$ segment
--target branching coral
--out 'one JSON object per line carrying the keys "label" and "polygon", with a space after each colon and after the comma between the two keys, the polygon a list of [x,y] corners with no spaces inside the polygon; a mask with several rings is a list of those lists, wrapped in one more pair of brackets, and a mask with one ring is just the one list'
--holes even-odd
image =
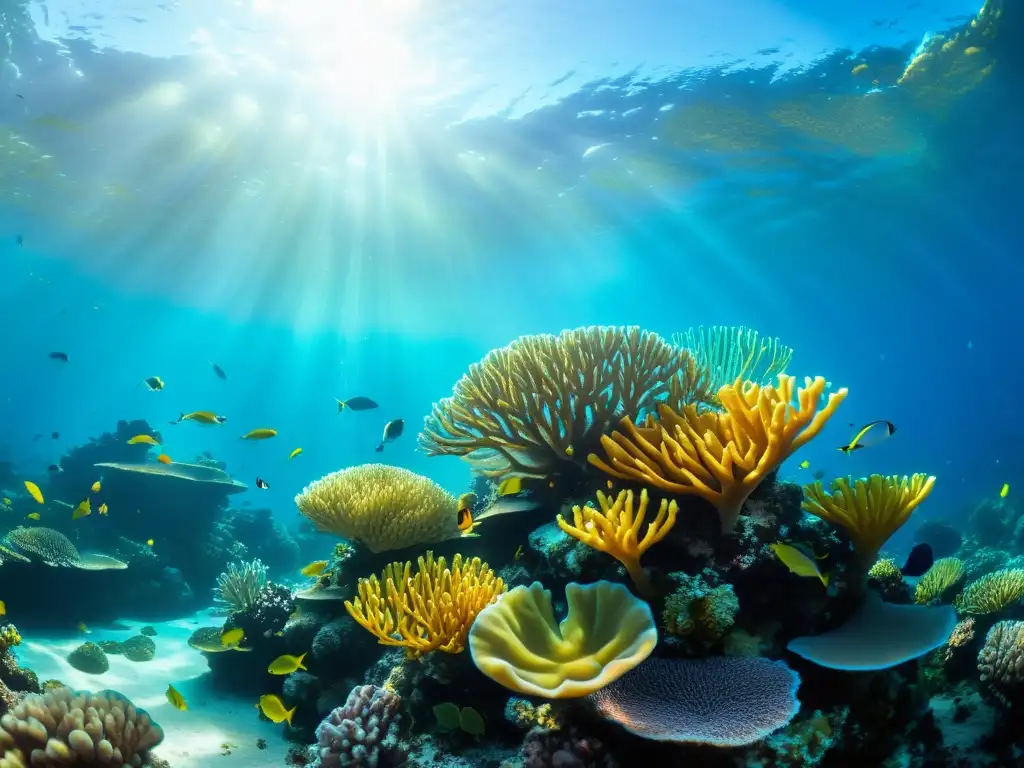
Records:
{"label": "branching coral", "polygon": [[967,614],[982,615],[996,613],[1024,598],[1024,569],[1004,569],[987,575],[968,585],[956,599],[954,605],[960,613]]}
{"label": "branching coral", "polygon": [[1000,621],[991,628],[986,636],[985,643],[978,656],[978,668],[981,680],[987,682],[995,696],[1005,703],[1010,704],[1012,698],[1018,696],[1024,689],[1024,621]]}
{"label": "branching coral", "polygon": [[77,693],[68,688],[57,688],[40,695],[30,695],[0,719],[0,768],[44,768],[69,765],[149,766],[149,751],[163,740],[163,732],[145,711],[136,708],[129,700],[114,691],[102,691],[96,694],[85,692]]}
{"label": "branching coral", "polygon": [[750,381],[763,385],[773,381],[777,375],[784,373],[792,358],[793,350],[776,338],[762,337],[756,330],[737,326],[713,326],[707,329],[702,326],[683,333],[674,334],[672,338],[673,343],[688,350],[700,366],[708,371],[715,391],[721,387],[732,383],[738,379]]}
{"label": "branching coral", "polygon": [[961,583],[965,576],[965,569],[962,561],[953,557],[938,559],[918,582],[915,591],[915,602],[919,604],[927,604],[935,600],[939,600],[949,591]]}
{"label": "branching coral", "polygon": [[245,611],[256,603],[262,590],[267,586],[267,567],[257,558],[250,562],[236,562],[229,564],[227,570],[218,577],[214,593],[214,603],[223,612],[228,614]]}
{"label": "branching coral", "polygon": [[401,468],[377,464],[367,464],[332,473],[307,486],[294,500],[300,511],[320,529],[361,544],[374,553],[420,545],[431,544],[460,536],[457,499],[430,479]]}
{"label": "branching coral", "polygon": [[832,482],[830,492],[826,492],[821,482],[815,482],[804,487],[805,499],[802,506],[804,510],[846,530],[852,541],[856,551],[864,564],[874,562],[881,547],[909,518],[911,514],[932,490],[936,477],[917,474],[910,477],[885,476],[875,474],[866,479],[838,478]]}
{"label": "branching coral", "polygon": [[623,416],[639,418],[662,400],[677,409],[688,403],[710,402],[714,396],[703,371],[686,351],[670,344],[656,334],[633,327],[587,327],[551,335],[526,336],[488,354],[481,362],[472,365],[455,387],[452,396],[435,405],[420,437],[420,447],[429,455],[457,455],[465,458],[478,473],[497,478],[510,473],[543,478],[557,473],[566,463],[585,466],[582,459],[598,447],[599,441]]}
{"label": "branching coral", "polygon": [[690,405],[678,412],[664,405],[658,407],[659,419],[650,418],[639,428],[627,417],[621,422],[625,433],[616,431],[601,440],[608,461],[592,453],[588,458],[591,463],[612,476],[641,483],[671,493],[698,495],[716,506],[725,532],[734,530],[744,502],[761,481],[794,452],[816,436],[848,393],[845,388],[829,395],[826,406],[817,411],[826,383],[823,378],[805,379],[805,385],[796,392],[798,407],[793,406],[795,378],[780,374],[778,387],[739,382],[720,388],[718,395],[725,412],[703,411]]}
{"label": "branching coral", "polygon": [[597,497],[601,512],[588,506],[584,507],[573,506],[573,523],[567,523],[561,515],[557,515],[557,524],[562,531],[595,549],[610,554],[621,562],[640,591],[645,594],[650,594],[651,588],[646,574],[639,562],[640,557],[652,546],[663,539],[675,524],[678,508],[677,502],[661,501],[657,516],[648,525],[641,538],[640,534],[645,521],[648,502],[647,490],[642,490],[639,505],[634,514],[633,491],[620,492],[613,503],[608,496],[598,490]]}
{"label": "branching coral", "polygon": [[333,710],[316,729],[317,768],[340,768],[344,766],[354,768],[386,768],[405,764],[405,750],[399,739],[401,698],[393,693],[372,685],[354,687],[344,705]]}
{"label": "branching coral", "polygon": [[386,567],[379,579],[375,576],[359,580],[357,599],[345,602],[346,609],[359,624],[376,636],[381,645],[405,647],[410,657],[417,657],[435,650],[459,654],[465,647],[467,633],[479,613],[506,590],[505,582],[478,558],[466,559],[456,554],[449,569],[443,556],[435,560],[432,552],[427,552],[425,556],[418,558],[418,571],[412,575],[412,562],[395,562]]}

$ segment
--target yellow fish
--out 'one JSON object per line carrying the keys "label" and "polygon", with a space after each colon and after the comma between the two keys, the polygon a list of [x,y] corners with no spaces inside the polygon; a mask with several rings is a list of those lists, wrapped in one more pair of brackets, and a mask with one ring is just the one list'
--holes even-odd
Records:
{"label": "yellow fish", "polygon": [[220,640],[222,646],[234,646],[241,642],[244,637],[244,630],[241,628],[233,628],[222,633]]}
{"label": "yellow fish", "polygon": [[146,444],[154,446],[160,445],[160,442],[150,435],[140,434],[131,438],[127,441],[129,445],[142,444]]}
{"label": "yellow fish", "polygon": [[1010,486],[1008,483],[1004,483],[999,494],[1001,499],[1005,499],[1008,495],[1010,490]]}
{"label": "yellow fish", "polygon": [[259,428],[250,431],[241,437],[240,439],[247,440],[262,440],[271,438],[277,436],[277,431],[270,428]]}
{"label": "yellow fish", "polygon": [[303,449],[301,447],[293,449],[289,456],[289,460],[293,459],[302,453]]}
{"label": "yellow fish", "polygon": [[299,670],[307,670],[302,663],[304,658],[308,654],[304,653],[297,657],[286,654],[280,656],[270,663],[268,667],[268,672],[277,675],[287,675]]}
{"label": "yellow fish", "polygon": [[197,411],[186,414],[181,413],[177,423],[183,421],[193,421],[200,424],[211,425],[221,425],[226,421],[226,417],[218,416],[212,412],[204,411]]}
{"label": "yellow fish", "polygon": [[965,55],[974,55],[981,52],[982,48],[974,46],[970,46],[964,49]]}
{"label": "yellow fish", "polygon": [[12,504],[11,499],[7,497],[3,497],[3,504],[8,506]]}
{"label": "yellow fish", "polygon": [[148,539],[146,542],[146,544],[150,547],[152,547],[154,544],[154,539]]}
{"label": "yellow fish", "polygon": [[95,494],[101,492],[101,485],[100,481],[97,481],[92,484],[91,488],[91,492]]}
{"label": "yellow fish", "polygon": [[32,512],[34,513],[29,513],[26,517],[29,519],[38,521],[41,518],[40,513],[36,512]]}
{"label": "yellow fish", "polygon": [[140,382],[137,388],[143,384],[145,384],[150,391],[160,391],[164,389],[165,383],[161,378],[157,376],[149,377]]}
{"label": "yellow fish", "polygon": [[91,514],[91,503],[88,497],[79,503],[74,510],[72,516],[72,521]]}
{"label": "yellow fish", "polygon": [[106,516],[108,512],[108,508],[106,503],[102,503],[98,509],[98,514],[102,516]]}
{"label": "yellow fish", "polygon": [[770,544],[769,547],[789,570],[796,575],[804,577],[813,577],[818,578],[826,588],[829,582],[829,574],[821,572],[817,562],[818,558],[806,547],[802,545],[792,545],[780,543]]}
{"label": "yellow fish", "polygon": [[852,75],[856,75],[868,69],[868,65],[865,63],[861,63],[852,68],[851,73]]}
{"label": "yellow fish", "polygon": [[574,449],[571,445],[567,447],[566,446],[565,453],[568,457],[572,457],[574,454]]}
{"label": "yellow fish", "polygon": [[522,479],[517,476],[511,476],[506,478],[499,484],[498,491],[498,495],[501,496],[512,495],[520,493],[522,489]]}
{"label": "yellow fish", "polygon": [[847,445],[837,448],[848,456],[854,451],[866,447],[871,447],[880,443],[889,438],[896,430],[895,424],[885,420],[879,420],[868,423],[859,430]]}
{"label": "yellow fish", "polygon": [[319,575],[325,570],[329,563],[327,560],[320,560],[309,563],[308,565],[301,569],[300,574],[310,577]]}
{"label": "yellow fish", "polygon": [[6,615],[7,612],[6,605],[4,601],[0,600],[0,616]]}
{"label": "yellow fish", "polygon": [[34,483],[30,481],[24,481],[24,486],[28,492],[37,503],[42,504],[44,503],[44,498],[38,486]]}
{"label": "yellow fish", "polygon": [[804,460],[799,464],[799,468],[803,469],[807,469],[811,466],[809,460]]}
{"label": "yellow fish", "polygon": [[281,699],[276,694],[266,694],[260,697],[260,698],[257,706],[266,717],[274,723],[287,722],[291,727],[291,720],[297,708],[286,709]]}
{"label": "yellow fish", "polygon": [[162,453],[157,457],[157,461],[163,464],[168,465],[172,463],[172,459],[166,454]]}
{"label": "yellow fish", "polygon": [[166,697],[169,703],[176,709],[180,711],[187,711],[188,709],[187,704],[183,696],[172,685],[168,685],[168,688],[166,692]]}
{"label": "yellow fish", "polygon": [[77,630],[84,634],[91,634],[91,630],[89,630],[85,623],[79,622],[76,626]]}

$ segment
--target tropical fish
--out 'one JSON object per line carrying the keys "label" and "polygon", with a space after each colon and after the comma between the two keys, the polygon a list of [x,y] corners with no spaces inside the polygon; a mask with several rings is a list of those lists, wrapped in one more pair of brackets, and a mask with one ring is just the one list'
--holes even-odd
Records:
{"label": "tropical fish", "polygon": [[37,521],[41,519],[41,515],[37,512],[33,512],[26,515],[27,519],[31,519],[32,520]]}
{"label": "tropical fish", "polygon": [[853,67],[851,71],[851,75],[856,75],[868,69],[868,64],[862,63]]}
{"label": "tropical fish", "polygon": [[565,447],[565,453],[568,457],[572,457],[574,454],[574,449],[572,445]]}
{"label": "tropical fish", "polygon": [[256,477],[256,486],[258,489],[265,490],[269,489],[269,485],[260,477]]}
{"label": "tropical fish", "polygon": [[129,445],[142,444],[156,446],[160,445],[160,442],[152,436],[145,434],[140,434],[131,438],[127,441]]}
{"label": "tropical fish", "polygon": [[807,469],[811,466],[809,460],[804,459],[806,460],[802,461],[799,465],[799,468],[803,469]]}
{"label": "tropical fish", "polygon": [[396,419],[389,422],[385,425],[381,442],[375,450],[377,452],[382,452],[386,443],[392,442],[397,439],[403,434],[404,428],[404,419]]}
{"label": "tropical fish", "polygon": [[152,547],[153,547],[154,543],[154,539],[151,538],[146,541],[147,546]]}
{"label": "tropical fish", "polygon": [[165,453],[161,453],[157,458],[157,461],[163,464],[168,465],[173,463],[171,458]]}
{"label": "tropical fish", "polygon": [[927,543],[922,542],[916,545],[911,551],[904,565],[900,570],[904,576],[917,577],[924,575],[932,566],[934,562],[933,552],[931,546]]}
{"label": "tropical fish", "polygon": [[55,440],[60,439],[60,433],[57,431],[55,431],[51,433],[51,439]]}
{"label": "tropical fish", "polygon": [[338,414],[347,409],[354,411],[359,411],[375,409],[379,407],[375,401],[366,397],[358,396],[345,401],[335,398],[338,405]]}
{"label": "tropical fish", "polygon": [[871,447],[884,441],[896,431],[895,425],[891,422],[883,420],[871,422],[860,428],[848,444],[837,449],[849,455],[853,451],[866,447]]}
{"label": "tropical fish", "polygon": [[1001,499],[1005,499],[1008,495],[1010,490],[1010,486],[1008,483],[1004,483],[1002,487],[999,495]]}
{"label": "tropical fish", "polygon": [[169,703],[176,709],[180,711],[187,711],[188,709],[186,701],[182,695],[173,686],[169,684],[166,693],[166,697]]}
{"label": "tropical fish", "polygon": [[221,425],[225,423],[226,417],[220,416],[208,411],[198,411],[185,414],[187,413],[181,413],[177,422],[171,423],[179,423],[183,421],[192,421],[200,424],[209,425]]}
{"label": "tropical fish", "polygon": [[106,516],[108,513],[108,507],[106,503],[102,503],[97,511],[100,516]]}
{"label": "tropical fish", "polygon": [[291,721],[297,707],[287,710],[282,701],[276,694],[266,694],[260,697],[260,698],[257,706],[266,717],[274,723],[287,722],[291,727]]}
{"label": "tropical fish", "polygon": [[301,447],[293,449],[289,456],[289,460],[293,459],[302,453],[303,449]]}
{"label": "tropical fish", "polygon": [[96,481],[92,484],[91,489],[91,493],[99,493],[101,490],[101,481]]}
{"label": "tropical fish", "polygon": [[240,628],[233,628],[222,633],[220,638],[221,646],[229,646],[238,645],[244,637],[244,629]]}
{"label": "tropical fish", "polygon": [[298,657],[286,654],[280,656],[270,663],[268,670],[269,674],[282,675],[287,675],[299,670],[304,670],[306,669],[302,663],[307,654],[303,653]]}
{"label": "tropical fish", "polygon": [[305,576],[309,577],[316,576],[322,573],[329,564],[327,560],[318,560],[310,563],[301,569],[300,573]]}
{"label": "tropical fish", "polygon": [[499,515],[510,514],[533,511],[540,508],[541,504],[537,501],[531,498],[525,497],[507,498],[500,498],[480,513],[475,516],[475,524],[477,525],[488,519]]}
{"label": "tropical fish", "polygon": [[240,439],[247,440],[262,440],[272,438],[277,435],[277,431],[270,428],[257,428],[243,435]]}
{"label": "tropical fish", "polygon": [[6,605],[4,601],[0,600],[0,616],[6,615],[7,612]]}
{"label": "tropical fish", "polygon": [[518,476],[508,476],[498,486],[498,496],[514,495],[520,493],[522,490],[522,478]]}
{"label": "tropical fish", "polygon": [[211,366],[216,376],[222,380],[226,380],[227,378],[226,374],[221,367],[212,361],[208,360],[208,362]]}
{"label": "tropical fish", "polygon": [[76,625],[76,629],[80,632],[87,635],[92,633],[91,631],[84,622],[80,622]]}
{"label": "tropical fish", "polygon": [[55,473],[59,473],[64,471],[60,466],[55,464],[52,464],[47,467],[48,472]]}
{"label": "tropical fish", "polygon": [[69,360],[67,353],[62,352],[52,352],[48,355],[50,359],[56,360],[64,362],[68,362]]}
{"label": "tropical fish", "polygon": [[30,481],[24,481],[24,485],[27,491],[37,503],[42,504],[44,503],[44,498],[38,486],[34,483]]}
{"label": "tropical fish", "polygon": [[76,520],[91,514],[91,503],[89,498],[87,497],[78,504],[73,511],[72,516],[72,520]]}
{"label": "tropical fish", "polygon": [[981,52],[982,48],[975,46],[970,46],[964,49],[965,55],[974,55]]}
{"label": "tropical fish", "polygon": [[768,546],[789,570],[796,575],[804,577],[813,577],[818,578],[826,588],[829,582],[829,575],[821,571],[817,563],[818,559],[810,549],[802,545],[795,545],[780,543],[775,543]]}
{"label": "tropical fish", "polygon": [[4,497],[2,501],[5,506],[10,506],[12,503],[10,498],[6,497]]}
{"label": "tropical fish", "polygon": [[142,386],[144,383],[150,391],[160,391],[164,389],[165,383],[159,376],[152,376],[141,381],[137,386]]}
{"label": "tropical fish", "polygon": [[458,509],[457,525],[459,530],[463,532],[470,531],[474,528],[474,523],[471,508],[468,506],[460,506]]}

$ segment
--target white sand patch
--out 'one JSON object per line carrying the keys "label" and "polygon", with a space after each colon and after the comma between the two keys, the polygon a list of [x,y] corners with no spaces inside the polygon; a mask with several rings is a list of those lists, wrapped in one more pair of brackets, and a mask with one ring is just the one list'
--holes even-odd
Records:
{"label": "white sand patch", "polygon": [[[120,692],[149,713],[165,732],[165,741],[154,751],[174,768],[209,768],[213,766],[256,768],[281,768],[290,745],[282,737],[282,726],[260,720],[254,701],[230,696],[212,690],[208,682],[208,668],[204,655],[186,645],[189,636],[198,626],[219,624],[220,620],[200,614],[191,619],[152,624],[158,634],[153,638],[157,648],[154,660],[135,663],[120,655],[108,654],[111,669],[100,675],[85,674],[70,666],[64,658],[82,642],[122,641],[137,633],[148,622],[122,621],[132,629],[109,629],[97,627],[88,635],[63,633],[44,635],[27,632],[23,644],[15,650],[21,664],[34,670],[41,681],[54,678],[80,690],[111,689]],[[168,703],[165,693],[170,683],[186,698],[188,712],[178,711]],[[266,740],[267,749],[258,750],[257,739]],[[225,743],[230,744],[230,755],[223,755]]]}

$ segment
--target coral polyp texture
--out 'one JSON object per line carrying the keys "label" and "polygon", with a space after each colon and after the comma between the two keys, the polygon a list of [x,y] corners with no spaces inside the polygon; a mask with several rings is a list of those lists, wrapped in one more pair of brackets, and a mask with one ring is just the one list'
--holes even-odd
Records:
{"label": "coral polyp texture", "polygon": [[784,373],[792,358],[793,350],[776,338],[762,336],[758,331],[740,326],[712,326],[706,329],[702,326],[672,335],[673,343],[688,350],[699,366],[707,370],[715,391],[740,379],[762,385],[772,382],[779,374]]}
{"label": "coral polyp texture", "polygon": [[398,467],[378,464],[367,464],[334,472],[308,485],[294,500],[299,510],[321,530],[361,544],[374,553],[439,542],[459,536],[457,499],[439,485],[428,478]]}
{"label": "coral polyp texture", "polygon": [[649,659],[618,680],[593,694],[591,698],[601,715],[643,738],[661,741],[702,743],[723,747],[741,746],[760,740],[788,724],[800,709],[796,694],[800,684],[800,676],[783,663],[758,657],[707,657],[699,659]]}
{"label": "coral polyp texture", "polygon": [[1015,698],[1019,701],[1024,689],[1024,621],[1007,621],[999,621],[989,630],[983,646],[978,655],[977,665],[981,680],[987,683],[992,693],[1005,704],[1010,705]]}
{"label": "coral polyp texture", "polygon": [[997,613],[1021,600],[1024,596],[1024,569],[1004,569],[986,575],[968,585],[954,602],[958,611],[965,614],[983,615]]}
{"label": "coral polyp texture", "polygon": [[927,604],[933,601],[939,600],[962,582],[966,573],[963,562],[957,558],[949,557],[936,560],[930,569],[922,576],[915,589],[915,602],[919,604]]}
{"label": "coral polyp texture", "polygon": [[341,768],[345,767],[384,768],[396,767],[404,764],[405,751],[399,739],[401,699],[398,695],[373,685],[355,687],[350,693],[344,705],[333,710],[316,728],[316,768]]}
{"label": "coral polyp texture", "polygon": [[849,536],[857,553],[865,564],[874,562],[880,549],[897,530],[905,524],[919,504],[929,495],[934,485],[935,477],[917,473],[911,476],[885,476],[874,474],[865,479],[839,478],[832,482],[830,490],[826,491],[820,481],[805,486],[803,510],[844,529]]}
{"label": "coral polyp texture", "polygon": [[59,531],[46,527],[17,527],[6,534],[0,542],[0,548],[7,558],[42,562],[51,566],[77,568],[83,570],[115,570],[127,568],[127,564],[115,558],[97,553],[81,553],[69,538]]}
{"label": "coral polyp texture", "polygon": [[686,350],[672,345],[656,334],[633,327],[586,327],[551,335],[524,336],[503,348],[491,351],[482,361],[475,363],[455,386],[452,396],[435,405],[420,437],[420,447],[429,455],[455,455],[465,458],[477,472],[495,478],[514,473],[525,476],[548,477],[567,464],[585,466],[585,456],[597,449],[600,439],[625,415],[637,419],[663,401],[678,409],[687,403],[710,402],[714,396],[704,373]]}
{"label": "coral polyp texture", "polygon": [[639,505],[634,508],[634,491],[621,491],[613,501],[599,490],[597,494],[600,511],[588,506],[573,506],[573,523],[567,522],[561,515],[557,515],[557,524],[562,531],[595,549],[607,553],[621,562],[632,580],[643,593],[649,594],[651,590],[649,579],[638,561],[643,553],[666,536],[675,524],[678,508],[676,501],[661,500],[656,516],[644,527],[648,502],[647,490],[640,493]]}
{"label": "coral polyp texture", "polygon": [[848,393],[845,388],[829,394],[826,406],[818,411],[826,383],[823,377],[807,378],[803,387],[796,391],[797,407],[793,405],[796,378],[779,374],[777,387],[738,380],[717,391],[724,411],[702,410],[692,404],[678,411],[665,404],[659,405],[657,420],[651,415],[641,427],[628,417],[622,419],[622,429],[600,439],[606,459],[592,453],[587,460],[607,474],[674,494],[693,494],[705,499],[717,508],[724,532],[735,529],[743,504],[757,485],[790,455],[816,436]]}
{"label": "coral polyp texture", "polygon": [[74,691],[68,688],[55,688],[43,694],[27,696],[0,720],[0,768],[43,768],[72,765],[93,766],[149,766],[149,752],[163,740],[163,731],[144,711],[135,707],[128,699],[113,691],[101,691],[95,694]]}
{"label": "coral polyp texture", "polygon": [[227,614],[245,611],[256,602],[261,592],[267,585],[267,567],[258,559],[249,562],[241,561],[230,563],[226,571],[220,574],[214,592],[214,603],[222,613]]}
{"label": "coral polyp texture", "polygon": [[469,634],[469,644],[474,663],[481,672],[507,688],[518,693],[551,699],[583,697],[609,684],[646,659],[657,645],[657,630],[650,608],[621,585],[605,581],[584,585],[569,583],[566,588],[567,616],[556,624],[550,593],[538,582],[511,590],[493,605],[480,613]]}
{"label": "coral polyp texture", "polygon": [[395,562],[386,567],[379,580],[375,575],[358,581],[358,597],[344,604],[350,615],[362,626],[377,637],[380,644],[405,648],[409,657],[417,657],[435,650],[451,653],[459,653],[464,650],[467,633],[480,612],[506,590],[505,582],[478,558],[468,559],[456,554],[449,569],[443,556],[435,560],[431,551],[418,559],[416,572],[412,573],[412,563]]}

